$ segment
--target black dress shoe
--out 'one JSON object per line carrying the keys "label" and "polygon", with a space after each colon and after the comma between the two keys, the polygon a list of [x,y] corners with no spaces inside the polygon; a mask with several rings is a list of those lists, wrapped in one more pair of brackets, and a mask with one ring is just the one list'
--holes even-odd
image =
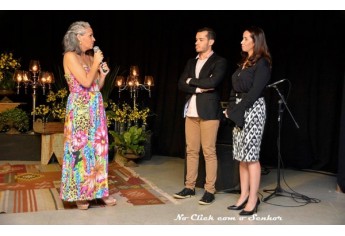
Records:
{"label": "black dress shoe", "polygon": [[242,210],[239,214],[240,215],[245,216],[254,215],[252,214],[257,213],[257,210],[260,203],[260,199],[258,198],[255,206],[253,210],[249,211]]}
{"label": "black dress shoe", "polygon": [[233,205],[227,207],[228,210],[243,210],[241,209],[245,208],[246,203],[247,205],[248,199],[250,197],[246,197],[248,198],[241,204],[239,206]]}
{"label": "black dress shoe", "polygon": [[191,197],[195,195],[195,189],[184,188],[183,190],[173,195],[174,197],[175,198],[180,199],[184,199],[188,197]]}
{"label": "black dress shoe", "polygon": [[199,204],[204,205],[208,205],[212,203],[212,201],[213,203],[215,199],[214,194],[213,194],[209,192],[205,191],[204,195],[203,196],[199,201]]}

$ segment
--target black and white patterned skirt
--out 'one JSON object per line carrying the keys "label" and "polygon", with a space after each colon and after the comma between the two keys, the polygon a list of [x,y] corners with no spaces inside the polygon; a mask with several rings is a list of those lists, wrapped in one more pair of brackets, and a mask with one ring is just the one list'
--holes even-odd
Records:
{"label": "black and white patterned skirt", "polygon": [[[266,108],[265,101],[263,97],[261,97],[254,103],[252,107],[246,110],[245,115],[245,121],[244,125],[242,129],[235,127],[233,130],[233,158],[236,160],[246,162],[254,162],[259,160],[260,149],[261,143],[266,117]],[[240,101],[237,97],[236,104]]]}

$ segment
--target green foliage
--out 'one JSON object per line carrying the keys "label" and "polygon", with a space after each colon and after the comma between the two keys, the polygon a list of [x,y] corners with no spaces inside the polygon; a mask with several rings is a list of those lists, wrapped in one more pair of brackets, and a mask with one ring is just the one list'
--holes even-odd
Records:
{"label": "green foliage", "polygon": [[12,127],[16,128],[18,131],[23,132],[27,131],[29,128],[29,119],[28,115],[21,109],[19,108],[13,108],[15,109],[10,109],[0,113],[0,130],[3,131],[7,131]]}
{"label": "green foliage", "polygon": [[0,89],[9,90],[11,90],[15,88],[15,81],[13,79],[13,73],[6,71],[4,72],[3,73],[4,77],[1,81],[0,79]]}
{"label": "green foliage", "polygon": [[[124,154],[129,150],[131,150],[134,154],[139,155],[143,155],[144,153],[144,145],[147,139],[147,137],[146,132],[136,126],[131,126],[128,130],[122,133],[120,133],[113,131],[109,131],[109,133],[113,136],[115,140],[115,145],[119,150],[122,154]],[[114,144],[111,144],[110,146],[111,148]]]}

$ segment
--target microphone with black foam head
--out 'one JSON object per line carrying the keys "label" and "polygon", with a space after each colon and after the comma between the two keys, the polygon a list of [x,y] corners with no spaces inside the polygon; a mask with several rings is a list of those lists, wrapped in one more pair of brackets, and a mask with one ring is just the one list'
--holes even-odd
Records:
{"label": "microphone with black foam head", "polygon": [[[94,53],[98,52],[99,50],[100,52],[100,48],[98,46],[94,46],[93,49]],[[102,64],[105,62],[101,62],[101,68],[104,74],[105,73],[109,70],[104,69],[102,66]]]}
{"label": "microphone with black foam head", "polygon": [[276,85],[281,83],[285,81],[287,79],[283,79],[281,80],[280,80],[271,84],[270,84],[265,87],[270,88],[276,86]]}

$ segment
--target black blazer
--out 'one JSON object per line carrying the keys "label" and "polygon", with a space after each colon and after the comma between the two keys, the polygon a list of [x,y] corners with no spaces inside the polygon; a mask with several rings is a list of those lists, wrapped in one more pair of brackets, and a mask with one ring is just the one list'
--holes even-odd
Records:
{"label": "black blazer", "polygon": [[[196,94],[196,103],[198,114],[201,119],[208,120],[212,120],[221,119],[222,113],[222,108],[221,108],[219,92],[217,91],[217,87],[220,85],[226,74],[227,67],[227,63],[226,59],[219,56],[215,53],[213,53],[203,66],[199,74],[199,78],[197,80],[195,73],[195,69],[196,63],[198,59],[194,58],[188,60],[187,64],[179,80],[178,85],[179,89],[184,92],[187,93],[186,98],[186,102],[190,99],[193,94]],[[196,88],[198,87],[204,89],[214,88],[215,90],[210,91],[202,93],[196,93]],[[187,78],[192,78],[187,85],[186,81]]]}
{"label": "black blazer", "polygon": [[[229,102],[229,106],[226,111],[228,116],[238,127],[242,128],[244,125],[245,118],[244,120],[245,111],[252,107],[255,102],[258,98],[263,96],[263,92],[271,76],[271,71],[269,62],[265,58],[261,58],[251,67],[242,69],[238,68],[232,76],[232,89],[230,95]],[[235,93],[242,93],[242,100],[237,105],[235,102]]]}

